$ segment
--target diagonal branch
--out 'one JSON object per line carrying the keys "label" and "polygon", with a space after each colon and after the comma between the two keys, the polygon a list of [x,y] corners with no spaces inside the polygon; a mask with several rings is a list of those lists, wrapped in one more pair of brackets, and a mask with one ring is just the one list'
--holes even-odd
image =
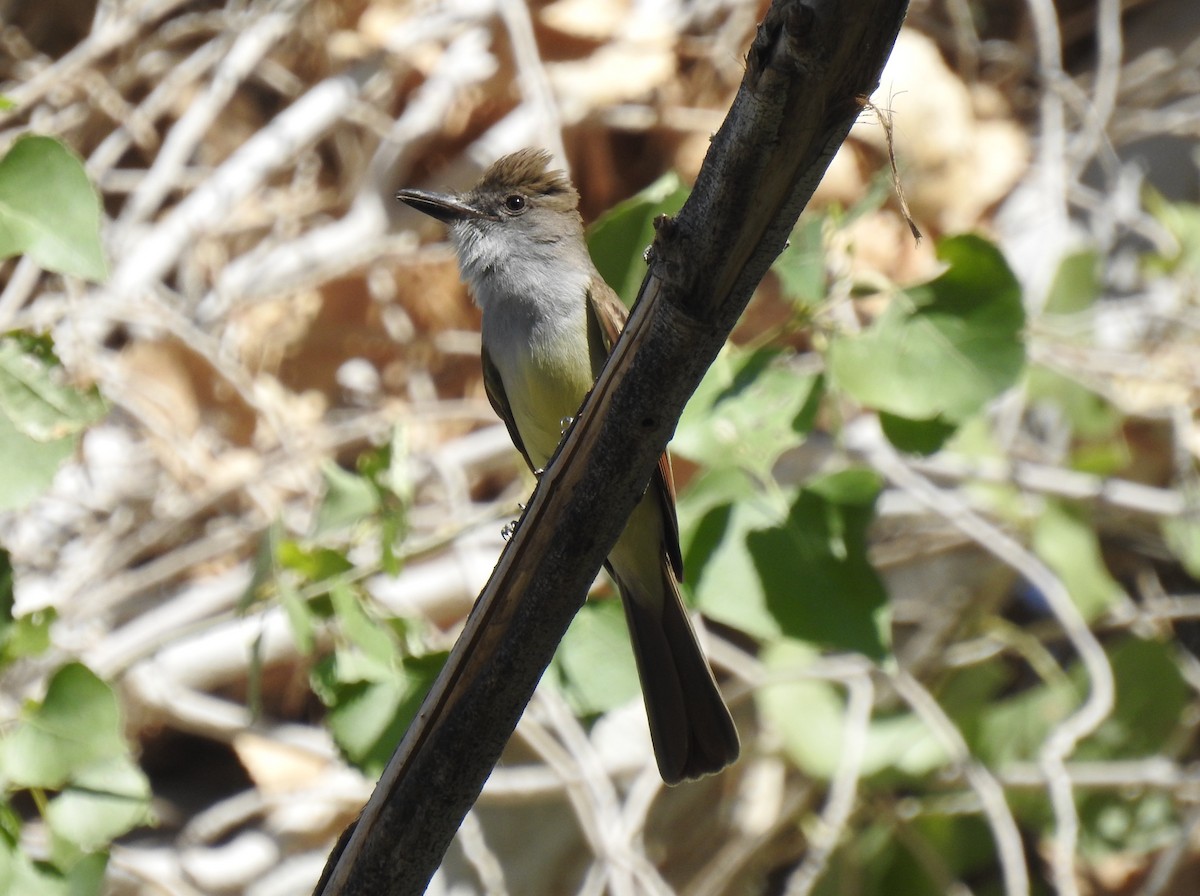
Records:
{"label": "diagonal branch", "polygon": [[509,543],[450,657],[355,827],[343,837],[316,892],[325,896],[418,894],[423,892],[462,819],[479,794],[567,626],[584,601],[589,586],[639,498],[683,408],[775,257],[878,79],[906,11],[906,0],[807,0],[775,0],[750,49],[746,74],[729,114],[713,141],[692,195],[676,219],[661,222],[638,304],[612,357],[535,492],[515,538]]}

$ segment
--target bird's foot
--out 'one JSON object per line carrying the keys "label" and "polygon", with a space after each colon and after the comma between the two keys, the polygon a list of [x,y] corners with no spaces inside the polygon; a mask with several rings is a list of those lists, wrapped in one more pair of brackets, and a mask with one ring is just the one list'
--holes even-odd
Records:
{"label": "bird's foot", "polygon": [[[511,539],[516,532],[520,523],[520,518],[511,520],[502,527],[501,532],[502,539],[507,542]],[[517,505],[523,514],[525,506],[521,504]]]}

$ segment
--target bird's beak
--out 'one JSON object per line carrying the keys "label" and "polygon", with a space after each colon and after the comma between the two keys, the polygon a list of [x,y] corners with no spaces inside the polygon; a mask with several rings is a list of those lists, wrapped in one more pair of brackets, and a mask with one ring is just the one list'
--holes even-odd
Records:
{"label": "bird's beak", "polygon": [[456,196],[414,189],[402,189],[395,194],[397,199],[426,214],[448,224],[471,219],[495,220],[495,216],[487,213],[473,206]]}

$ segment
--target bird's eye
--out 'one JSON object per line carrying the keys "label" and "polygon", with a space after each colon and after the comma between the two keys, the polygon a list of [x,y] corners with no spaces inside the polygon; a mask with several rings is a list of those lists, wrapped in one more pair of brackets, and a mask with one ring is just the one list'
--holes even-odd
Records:
{"label": "bird's eye", "polygon": [[516,213],[523,211],[526,206],[526,200],[524,196],[519,194],[514,194],[505,198],[504,205],[509,212]]}

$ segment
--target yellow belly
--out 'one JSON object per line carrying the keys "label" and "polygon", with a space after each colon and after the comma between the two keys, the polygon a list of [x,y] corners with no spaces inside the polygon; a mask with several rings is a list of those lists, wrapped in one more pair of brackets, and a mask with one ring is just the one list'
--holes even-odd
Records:
{"label": "yellow belly", "polygon": [[506,395],[523,442],[533,464],[539,469],[545,466],[557,448],[566,426],[575,415],[592,384],[592,378],[584,355],[585,364],[561,363],[561,357],[552,359],[530,355],[524,358],[508,372],[502,372]]}

